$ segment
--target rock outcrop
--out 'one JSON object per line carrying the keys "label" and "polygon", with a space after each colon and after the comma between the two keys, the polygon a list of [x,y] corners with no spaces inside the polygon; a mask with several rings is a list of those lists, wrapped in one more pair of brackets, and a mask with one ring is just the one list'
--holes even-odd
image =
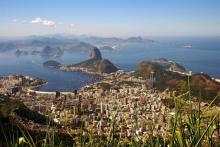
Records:
{"label": "rock outcrop", "polygon": [[98,71],[102,73],[109,73],[116,72],[118,70],[116,66],[113,65],[110,61],[106,59],[102,59],[99,64],[98,67]]}
{"label": "rock outcrop", "polygon": [[183,66],[179,64],[174,62],[175,63],[171,63],[165,68],[171,71],[184,72],[186,72],[185,66],[184,68]]}
{"label": "rock outcrop", "polygon": [[118,69],[115,65],[108,60],[106,59],[102,59],[102,57],[101,53],[99,49],[95,47],[95,48],[92,49],[89,57],[90,57],[89,59],[76,64],[66,65],[61,64],[58,62],[52,60],[50,61],[45,62],[44,65],[48,67],[59,68],[60,70],[69,71],[82,71],[84,72],[97,74],[104,73],[109,73],[116,72]]}
{"label": "rock outcrop", "polygon": [[91,51],[90,55],[90,59],[94,59],[101,60],[102,58],[102,56],[100,50],[98,48],[94,47]]}
{"label": "rock outcrop", "polygon": [[165,69],[171,71],[182,72],[186,72],[186,71],[185,67],[179,64],[174,61],[169,60],[164,58],[160,58],[155,60],[154,59],[153,63],[156,63],[160,65]]}
{"label": "rock outcrop", "polygon": [[78,68],[82,67],[88,69],[90,70],[88,71],[91,71],[99,73],[109,73],[116,72],[118,70],[116,66],[112,64],[109,60],[105,59],[102,59],[102,56],[100,50],[97,48],[93,48],[91,51],[90,55],[90,59],[87,60],[79,63],[77,64],[72,65],[69,67],[73,66],[71,67],[80,67]]}

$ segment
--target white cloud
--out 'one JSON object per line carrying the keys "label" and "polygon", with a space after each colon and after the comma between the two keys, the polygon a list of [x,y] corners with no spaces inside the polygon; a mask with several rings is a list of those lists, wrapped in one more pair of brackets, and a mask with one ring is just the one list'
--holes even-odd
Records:
{"label": "white cloud", "polygon": [[50,27],[54,27],[56,24],[54,21],[43,19],[39,17],[35,18],[35,19],[31,21],[31,23],[36,24],[38,24]]}
{"label": "white cloud", "polygon": [[14,22],[15,22],[19,21],[16,19],[11,20]]}

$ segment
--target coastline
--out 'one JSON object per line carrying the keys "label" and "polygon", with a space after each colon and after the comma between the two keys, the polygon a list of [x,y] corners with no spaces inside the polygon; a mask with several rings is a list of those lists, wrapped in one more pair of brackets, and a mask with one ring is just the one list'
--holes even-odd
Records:
{"label": "coastline", "polygon": [[220,79],[212,77],[213,80],[219,83],[220,83]]}
{"label": "coastline", "polygon": [[[46,83],[33,87],[30,87],[26,90],[29,92],[35,92],[37,94],[48,94],[55,95],[56,93],[56,91],[46,91],[38,90],[34,90],[34,88],[38,88],[45,85],[49,83],[50,82],[46,82]],[[96,83],[104,80],[104,76],[108,76],[106,74],[99,77],[102,77],[102,79],[98,81],[91,83],[81,87],[80,89],[79,87],[79,90],[86,87],[90,85],[92,85]],[[68,91],[59,91],[60,93],[66,95],[70,94],[74,94],[74,92]],[[83,72],[89,74],[91,74],[83,71],[81,71],[79,72]],[[73,71],[68,71],[71,72],[75,72]],[[68,72],[67,70],[66,72]]]}
{"label": "coastline", "polygon": [[[82,72],[92,75],[97,75],[102,77],[102,79],[99,81],[94,82],[94,83],[88,84],[80,88],[79,89],[79,90],[87,86],[92,85],[98,82],[100,82],[104,80],[105,79],[104,77],[111,75],[111,74],[104,73],[96,74],[94,73],[96,72],[88,72],[84,70],[82,71],[83,70],[79,71]],[[50,91],[43,91],[35,90],[32,88],[34,87],[28,89],[29,92],[36,92],[38,94],[56,94],[56,92]],[[172,72],[187,76],[190,75],[188,72],[170,71]],[[73,94],[73,92],[69,91],[58,91],[61,93],[65,95],[66,94]],[[220,79],[212,77],[211,76],[212,80],[214,80],[216,82],[220,84]],[[35,87],[33,88],[37,88],[45,85],[49,82],[47,82],[43,84]],[[80,72],[78,71],[67,71],[65,70],[67,72]],[[58,70],[65,71],[63,70],[60,69]],[[116,72],[112,74],[114,74],[118,72]],[[120,72],[122,71],[120,70],[119,70]],[[124,70],[123,72],[125,72]]]}
{"label": "coastline", "polygon": [[106,74],[103,73],[92,71],[88,68],[76,67],[67,67],[66,65],[62,65],[64,66],[60,66],[59,68],[56,68],[61,71],[68,72],[83,72],[91,75],[102,76]]}
{"label": "coastline", "polygon": [[[51,92],[41,91],[30,89],[28,89],[28,92],[35,92],[37,94],[47,94],[56,95],[56,92]],[[66,95],[71,94],[75,94],[72,92],[59,92],[62,94]]]}
{"label": "coastline", "polygon": [[[179,72],[179,71],[171,71],[170,69],[169,71],[183,75],[189,76],[190,74],[189,72]],[[220,79],[219,78],[211,77],[211,79],[220,84]],[[191,73],[192,74],[192,73]]]}

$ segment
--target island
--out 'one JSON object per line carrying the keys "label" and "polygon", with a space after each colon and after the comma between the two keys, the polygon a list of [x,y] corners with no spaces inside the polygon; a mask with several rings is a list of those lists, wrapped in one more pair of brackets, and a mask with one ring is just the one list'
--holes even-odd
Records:
{"label": "island", "polygon": [[28,55],[28,52],[23,50],[19,50],[19,49],[15,51],[15,55],[18,56],[24,55]]}
{"label": "island", "polygon": [[55,68],[59,68],[62,64],[58,62],[53,60],[50,60],[43,63],[43,65],[47,67]]}

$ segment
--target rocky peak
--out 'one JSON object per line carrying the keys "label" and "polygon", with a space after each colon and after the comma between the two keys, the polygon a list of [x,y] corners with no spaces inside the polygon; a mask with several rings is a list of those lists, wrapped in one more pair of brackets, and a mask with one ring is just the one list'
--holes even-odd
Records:
{"label": "rocky peak", "polygon": [[116,66],[113,65],[110,61],[106,59],[102,59],[99,64],[98,67],[98,71],[102,73],[109,73],[116,72],[118,70]]}
{"label": "rocky peak", "polygon": [[90,59],[96,59],[101,60],[102,58],[102,56],[100,50],[98,48],[94,47],[91,51],[90,55]]}

